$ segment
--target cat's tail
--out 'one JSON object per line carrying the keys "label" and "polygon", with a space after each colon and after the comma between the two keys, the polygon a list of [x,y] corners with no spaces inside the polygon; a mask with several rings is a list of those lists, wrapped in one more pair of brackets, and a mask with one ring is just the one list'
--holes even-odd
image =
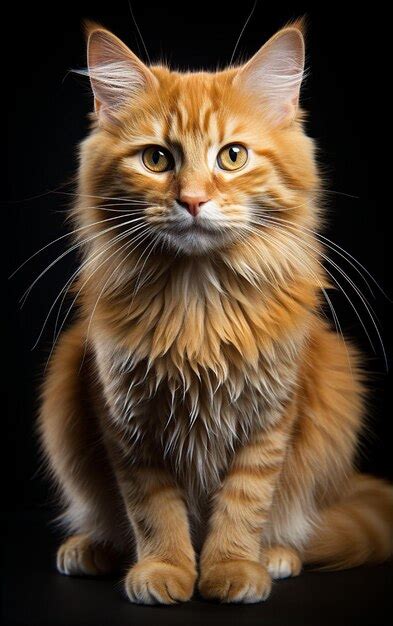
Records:
{"label": "cat's tail", "polygon": [[384,561],[393,555],[393,486],[379,479],[365,475],[358,474],[352,478],[349,493],[339,502],[323,511],[319,520],[315,531],[311,537],[304,554],[304,562],[315,565],[321,569],[343,569],[360,565],[364,563],[380,562]]}

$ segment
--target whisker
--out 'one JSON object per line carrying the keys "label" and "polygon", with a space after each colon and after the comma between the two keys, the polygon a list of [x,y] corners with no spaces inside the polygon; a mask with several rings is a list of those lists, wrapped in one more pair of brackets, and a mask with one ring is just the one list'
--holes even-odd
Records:
{"label": "whisker", "polygon": [[313,202],[309,199],[299,204],[292,204],[288,206],[282,207],[277,207],[276,201],[270,200],[264,196],[262,196],[259,204],[252,203],[251,207],[255,209],[262,209],[270,214],[271,213],[293,212],[297,209],[299,209],[311,204]]}
{"label": "whisker", "polygon": [[50,189],[44,192],[30,196],[25,198],[8,200],[8,204],[20,204],[20,203],[33,201],[49,195],[57,192],[61,189],[71,184],[75,184],[75,180],[71,180],[61,184],[54,189]]}
{"label": "whisker", "polygon": [[[269,217],[262,217],[263,222],[259,221],[251,220],[252,223],[259,225],[263,224],[266,225],[273,225],[279,227],[285,231],[285,226],[300,233],[301,236],[304,236],[304,233],[314,235],[319,241],[319,233],[313,230],[280,218],[273,218]],[[372,289],[369,283],[360,270],[355,264],[342,253],[334,247],[334,242],[332,242],[333,246],[323,240],[322,244],[336,254],[341,257],[355,270],[365,283],[373,297],[375,297]],[[329,259],[329,261],[334,262]],[[322,251],[320,251],[321,255]]]}
{"label": "whisker", "polygon": [[81,246],[92,241],[101,236],[117,228],[123,227],[133,222],[142,220],[144,218],[140,217],[121,223],[103,230],[88,238],[74,244],[64,252],[60,255],[45,268],[33,282],[29,287],[24,293],[21,298],[21,306],[23,307],[31,291],[34,287],[45,274],[57,263],[63,258],[71,252]]}
{"label": "whisker", "polygon": [[323,194],[331,194],[338,195],[343,197],[347,197],[353,199],[359,199],[359,196],[358,196],[344,192],[339,191],[335,190],[330,190],[323,188],[319,191]]}
{"label": "whisker", "polygon": [[340,335],[346,352],[347,360],[352,379],[354,380],[354,377],[352,368],[352,364],[348,348],[340,322],[337,314],[332,302],[326,290],[322,286],[321,290],[328,305],[332,315],[336,330]]}
{"label": "whisker", "polygon": [[[51,355],[59,337],[66,322],[70,314],[73,307],[82,291],[95,273],[114,256],[120,253],[124,249],[125,249],[136,242],[142,237],[143,239],[148,229],[147,230],[146,226],[144,231],[134,239],[130,241],[126,241],[120,248],[115,250],[110,256],[105,258],[91,273],[79,289],[70,306],[68,309],[60,327],[55,338],[54,339],[51,353],[49,356],[48,362],[50,361]],[[114,272],[111,273],[110,277],[113,277]],[[104,284],[106,288],[106,286],[108,281]],[[109,249],[107,249],[103,252],[105,252]],[[118,243],[119,239],[118,241],[114,243]],[[126,258],[128,258],[128,254]]]}
{"label": "whisker", "polygon": [[[62,300],[60,304],[55,323],[54,336],[56,336],[57,327],[61,310],[70,287],[79,274],[81,274],[87,266],[94,262],[101,256],[107,252],[114,245],[136,231],[143,227],[143,224],[127,229],[126,233],[121,233],[114,237],[108,244],[106,243],[101,246],[92,257],[90,257],[84,261],[66,282],[58,294],[50,308],[44,322],[40,332],[32,348],[33,351],[37,346],[41,338],[50,317],[58,301],[63,294]],[[62,328],[64,325],[63,321]]]}
{"label": "whisker", "polygon": [[[314,257],[317,261],[320,255],[324,260],[332,265],[343,277],[350,285],[357,295],[365,308],[378,338],[382,351],[386,368],[388,371],[388,365],[386,352],[378,326],[375,320],[376,315],[368,301],[348,275],[333,261],[327,256],[304,240],[299,240],[316,254]],[[355,313],[374,352],[376,352],[373,342],[363,320],[356,307],[342,286],[334,275],[325,267],[324,269],[341,291],[351,306]],[[290,237],[296,239],[296,235],[285,230],[283,226],[279,227]],[[269,222],[265,222],[265,226],[269,226]]]}
{"label": "whisker", "polygon": [[[361,268],[384,296],[390,301],[392,301],[375,278],[369,271],[358,259],[338,244],[320,233],[303,225],[296,224],[292,221],[277,217],[273,218],[266,216],[266,219],[287,224],[296,229],[310,233],[323,240],[326,246],[340,256],[341,256],[357,271],[364,281],[372,294],[374,296],[373,292],[366,278],[360,272],[359,268]],[[351,259],[358,267],[357,269],[349,259]],[[348,259],[344,256],[346,255],[350,258]]]}
{"label": "whisker", "polygon": [[151,65],[151,60],[143,37],[140,29],[138,25],[132,9],[131,0],[128,0],[128,3],[131,16],[133,22],[137,31],[142,44],[147,58],[150,65]]}
{"label": "whisker", "polygon": [[[336,312],[332,302],[327,293],[325,289],[317,276],[308,266],[301,263],[307,270],[311,275],[319,286],[324,297],[330,309],[337,332],[339,333],[341,337],[346,351],[349,368],[353,377],[351,362],[349,355],[348,347]],[[270,243],[278,249],[282,253],[280,254],[288,255],[288,250],[284,249],[284,246],[275,245],[278,243],[271,238]],[[290,252],[290,256],[294,257]],[[297,262],[300,260],[295,258]],[[253,232],[253,229],[250,230]],[[252,248],[255,250],[255,247]]]}
{"label": "whisker", "polygon": [[[146,280],[140,284],[139,284],[142,274],[143,270],[159,239],[158,233],[154,238],[150,245],[144,252],[150,249],[144,261],[140,271],[138,275],[136,283],[134,288],[132,297],[131,302],[128,309],[128,313],[130,311],[135,297],[137,292],[146,282]],[[137,268],[139,261],[143,258],[143,253],[138,259],[136,263]]]}
{"label": "whisker", "polygon": [[57,194],[75,197],[84,198],[90,198],[106,200],[110,200],[123,202],[134,203],[146,204],[146,202],[138,199],[134,197],[124,197],[118,196],[114,197],[97,195],[91,194],[84,194],[77,192],[66,192],[56,191]]}
{"label": "whisker", "polygon": [[[368,301],[365,297],[360,291],[356,285],[352,280],[341,267],[337,264],[320,250],[319,250],[314,247],[308,242],[303,239],[303,243],[316,253],[316,255],[320,255],[324,260],[332,265],[347,281],[356,292],[359,297],[364,301],[363,303],[368,305],[375,315],[373,309]],[[274,225],[279,228],[284,232],[286,232],[284,226],[279,224]],[[287,234],[293,238],[296,238],[296,235],[291,232]],[[269,220],[263,223],[267,226],[269,225]]]}
{"label": "whisker", "polygon": [[[243,237],[243,241],[246,241],[247,245],[251,247],[254,251],[257,256],[260,260],[264,261],[263,257],[261,256],[260,252],[256,246],[248,240],[244,238]],[[279,283],[276,277],[276,276],[273,275],[274,280],[274,284],[265,276],[264,278],[271,287],[276,288],[279,286]],[[256,277],[254,274],[254,279],[252,284],[257,288],[260,293],[262,293],[262,291],[256,281]],[[243,224],[242,229],[243,230],[247,230]],[[264,240],[268,241],[268,238]],[[270,269],[269,267],[269,272],[271,273]]]}
{"label": "whisker", "polygon": [[[284,255],[286,258],[291,257],[294,261],[294,265],[296,266],[300,265],[307,270],[317,283],[321,288],[322,286],[319,279],[315,273],[305,262],[300,256],[296,256],[293,252],[283,245],[283,242],[279,241],[270,233],[270,237],[266,232],[262,233],[251,226],[248,227],[249,232],[257,236],[281,251],[287,253]],[[258,253],[259,258],[265,263],[266,259],[259,254]],[[280,282],[276,282],[276,287],[279,286]],[[258,252],[254,245],[253,249]],[[249,240],[246,245],[250,245]],[[301,244],[299,247],[301,252]],[[294,243],[299,244],[297,241]]]}
{"label": "whisker", "polygon": [[257,4],[257,0],[255,0],[250,13],[249,14],[243,26],[237,39],[229,62],[229,67],[232,66],[235,56],[242,37],[247,27],[247,26],[253,15]]}
{"label": "whisker", "polygon": [[[383,353],[386,369],[388,370],[387,356],[381,335],[377,324],[378,318],[373,308],[364,295],[353,281],[341,267],[321,251],[316,249],[307,242],[304,241],[305,245],[312,249],[315,253],[320,255],[323,259],[338,271],[353,289],[361,301],[367,312],[377,335]],[[325,269],[333,279],[351,304],[356,313],[358,318],[361,323],[375,353],[376,352],[375,348],[371,340],[360,315],[347,294],[343,289],[341,285],[325,267]],[[293,237],[297,236],[293,233],[286,233]],[[275,224],[280,228],[284,230],[284,226]]]}
{"label": "whisker", "polygon": [[[306,265],[300,260],[302,266],[309,272],[319,286],[332,314],[333,319],[335,326],[341,337],[345,348],[348,363],[351,374],[353,378],[352,368],[347,343],[345,339],[339,319],[332,302],[325,289],[316,274]],[[273,241],[273,237],[270,237],[270,243],[276,247],[284,256],[290,255],[298,264],[299,259],[294,256],[291,252],[282,245],[280,246],[277,241]],[[259,235],[257,236],[262,236],[260,232],[255,233],[253,227],[250,227],[251,233]],[[269,238],[261,237],[269,242]]]}
{"label": "whisker", "polygon": [[[387,372],[388,370],[388,364],[386,352],[382,338],[376,321],[378,318],[373,308],[357,286],[341,267],[333,261],[328,256],[321,252],[319,253],[323,259],[338,271],[349,284],[358,296],[368,314],[377,335],[382,351]],[[343,294],[351,305],[357,316],[364,330],[372,348],[376,354],[376,351],[374,345],[362,319],[356,308],[342,286],[325,266],[325,269],[339,287]],[[313,248],[309,244],[305,242],[307,246]],[[291,236],[295,236],[292,232]]]}
{"label": "whisker", "polygon": [[137,208],[129,206],[128,207],[127,209],[121,209],[107,208],[113,206],[118,206],[118,204],[114,203],[112,204],[106,205],[104,204],[100,206],[99,205],[92,207],[83,207],[83,210],[87,209],[91,209],[104,211],[120,213],[127,213],[132,207],[133,213],[141,213],[143,210],[144,206],[142,204],[141,208]]}
{"label": "whisker", "polygon": [[[89,321],[86,333],[85,341],[84,342],[85,346],[81,366],[82,367],[86,354],[91,327],[95,313],[101,298],[109,281],[120,266],[130,255],[134,251],[133,247],[123,260],[117,265],[115,269],[110,275],[102,288],[94,305]],[[138,242],[138,246],[150,236],[150,229],[148,229],[148,232],[144,234],[144,236],[142,232],[142,239]]]}
{"label": "whisker", "polygon": [[[104,219],[84,226],[79,227],[62,235],[51,241],[46,244],[30,256],[24,261],[10,274],[9,279],[10,279],[24,267],[25,265],[39,254],[48,248],[56,243],[81,231],[106,222],[108,221],[122,219],[128,216],[127,215],[122,215]],[[135,213],[128,213],[129,217]]]}

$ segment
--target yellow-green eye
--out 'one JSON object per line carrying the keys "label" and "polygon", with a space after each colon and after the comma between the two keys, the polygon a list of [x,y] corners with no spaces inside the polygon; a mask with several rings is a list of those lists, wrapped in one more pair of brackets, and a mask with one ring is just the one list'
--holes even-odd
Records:
{"label": "yellow-green eye", "polygon": [[145,167],[151,171],[158,173],[164,172],[170,170],[174,169],[174,160],[172,154],[166,149],[159,146],[150,146],[145,149],[142,154],[142,159]]}
{"label": "yellow-green eye", "polygon": [[230,144],[221,149],[217,157],[217,161],[220,168],[226,170],[232,171],[240,169],[242,167],[246,164],[248,157],[248,152],[246,148],[240,144]]}

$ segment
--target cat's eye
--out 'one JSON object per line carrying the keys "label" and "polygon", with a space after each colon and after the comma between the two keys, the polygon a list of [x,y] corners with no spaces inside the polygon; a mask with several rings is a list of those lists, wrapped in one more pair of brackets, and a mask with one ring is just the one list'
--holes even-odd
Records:
{"label": "cat's eye", "polygon": [[166,149],[162,147],[158,146],[149,146],[143,151],[142,155],[142,159],[144,164],[147,169],[155,173],[159,173],[171,170],[174,168],[174,160],[172,154]]}
{"label": "cat's eye", "polygon": [[217,162],[220,168],[224,170],[231,171],[237,170],[244,166],[248,159],[248,151],[243,145],[239,144],[230,144],[221,149],[217,157]]}

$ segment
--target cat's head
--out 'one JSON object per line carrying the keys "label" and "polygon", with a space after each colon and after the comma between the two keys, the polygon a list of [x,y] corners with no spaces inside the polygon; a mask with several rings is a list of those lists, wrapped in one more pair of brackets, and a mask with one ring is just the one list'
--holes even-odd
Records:
{"label": "cat's head", "polygon": [[88,70],[94,95],[96,125],[82,152],[81,179],[86,196],[107,199],[121,198],[123,210],[135,211],[135,216],[145,227],[147,238],[178,254],[199,255],[220,251],[256,235],[267,216],[303,220],[310,214],[309,198],[317,184],[312,143],[304,134],[299,106],[299,95],[304,69],[304,39],[299,25],[288,26],[276,34],[244,65],[219,72],[179,73],[162,66],[148,67],[116,37],[105,29],[92,25],[88,34]]}

